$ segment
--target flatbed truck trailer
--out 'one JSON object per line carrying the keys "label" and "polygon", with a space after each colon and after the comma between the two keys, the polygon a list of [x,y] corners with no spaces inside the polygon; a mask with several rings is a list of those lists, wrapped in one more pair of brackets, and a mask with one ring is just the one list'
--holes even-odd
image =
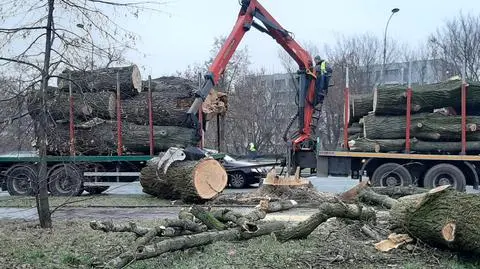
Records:
{"label": "flatbed truck trailer", "polygon": [[471,185],[475,189],[479,189],[480,155],[469,154],[466,141],[467,96],[468,86],[467,82],[463,80],[460,87],[461,95],[461,139],[460,143],[462,149],[460,153],[428,154],[415,153],[410,150],[411,140],[410,132],[411,126],[412,97],[414,93],[410,84],[405,90],[406,103],[405,142],[405,149],[400,153],[353,152],[348,150],[348,132],[350,109],[349,101],[350,95],[347,75],[347,81],[344,94],[344,115],[343,138],[343,149],[336,151],[326,151],[316,150],[316,167],[317,175],[322,177],[330,175],[341,176],[349,176],[360,180],[368,178],[373,186],[406,186],[413,185],[428,188],[449,184],[460,191],[464,191],[467,185]]}
{"label": "flatbed truck trailer", "polygon": [[[50,193],[54,195],[65,196],[80,195],[84,190],[92,194],[98,194],[106,191],[109,187],[122,185],[128,182],[132,182],[139,179],[140,171],[153,156],[149,155],[125,155],[123,156],[46,156],[48,185]],[[6,190],[12,195],[33,195],[35,192],[35,185],[39,176],[37,167],[41,158],[37,156],[31,157],[0,157],[1,190]]]}
{"label": "flatbed truck trailer", "polygon": [[432,188],[436,186],[448,184],[453,186],[460,191],[464,191],[467,185],[471,185],[475,189],[479,189],[480,156],[470,155],[443,155],[391,153],[354,152],[342,151],[319,151],[317,157],[317,175],[323,177],[330,175],[335,176],[348,176],[360,180],[368,178],[372,185],[388,187],[397,186],[408,186],[413,185],[428,188]]}

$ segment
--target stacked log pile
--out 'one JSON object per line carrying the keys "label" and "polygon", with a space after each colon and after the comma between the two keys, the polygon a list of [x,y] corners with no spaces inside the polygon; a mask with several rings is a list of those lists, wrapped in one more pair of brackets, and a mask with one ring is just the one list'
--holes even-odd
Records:
{"label": "stacked log pile", "polygon": [[[124,153],[139,154],[149,154],[149,110],[148,106],[149,94],[148,89],[149,81],[142,81],[139,69],[135,64],[131,66],[101,69],[90,71],[75,71],[65,70],[60,74],[57,82],[58,88],[50,87],[47,93],[47,112],[50,126],[48,146],[49,154],[54,155],[70,155],[69,133],[70,109],[70,90],[73,101],[73,113],[75,130],[75,149],[77,155],[110,155],[117,152],[117,81],[120,88],[120,94],[122,129],[122,143]],[[198,144],[198,137],[195,130],[186,125],[186,113],[194,99],[195,83],[179,77],[160,77],[151,81],[151,93],[153,120],[154,150],[156,154],[173,146],[184,147]],[[34,120],[38,120],[40,108],[40,102],[36,95],[32,94],[29,98],[29,113]],[[226,110],[224,103],[214,99],[217,103],[210,103],[210,111],[218,107],[218,103]]]}
{"label": "stacked log pile", "polygon": [[[462,124],[461,111],[461,90],[462,82],[458,80],[452,80],[444,82],[426,85],[412,86],[410,137],[411,152],[428,153],[457,153],[461,151]],[[405,147],[407,99],[406,86],[400,85],[377,87],[372,94],[358,95],[351,98],[350,108],[349,145],[350,151],[371,152],[403,152]],[[480,152],[480,118],[479,114],[480,96],[480,83],[468,81],[466,105],[467,110],[466,127],[467,150],[470,154]]]}

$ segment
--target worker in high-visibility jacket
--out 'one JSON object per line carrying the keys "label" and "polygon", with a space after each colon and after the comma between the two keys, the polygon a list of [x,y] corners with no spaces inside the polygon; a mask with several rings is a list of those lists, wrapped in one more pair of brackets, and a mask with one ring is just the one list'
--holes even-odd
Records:
{"label": "worker in high-visibility jacket", "polygon": [[257,151],[257,150],[253,142],[250,142],[249,145],[248,149],[250,157],[252,160],[256,159]]}
{"label": "worker in high-visibility jacket", "polygon": [[332,69],[326,60],[323,59],[319,56],[315,56],[314,60],[316,65],[315,68],[317,78],[315,88],[316,86],[316,92],[315,105],[321,106],[328,92],[328,90],[330,79],[332,75]]}

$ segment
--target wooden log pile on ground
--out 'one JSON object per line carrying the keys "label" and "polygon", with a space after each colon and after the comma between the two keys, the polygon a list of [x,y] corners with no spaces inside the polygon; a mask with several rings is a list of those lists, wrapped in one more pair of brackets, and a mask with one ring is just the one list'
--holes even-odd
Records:
{"label": "wooden log pile on ground", "polygon": [[[411,151],[421,153],[457,153],[461,151],[462,122],[461,115],[461,88],[462,82],[458,80],[451,80],[445,82],[426,85],[414,85],[412,88],[410,137],[411,141]],[[349,137],[349,147],[350,151],[371,152],[403,152],[405,148],[407,95],[405,85],[394,85],[375,88],[373,95],[364,95],[352,96],[350,105],[351,113],[348,133]],[[467,92],[467,110],[466,127],[467,149],[469,153],[480,153],[480,119],[479,115],[480,97],[480,83],[469,81]]]}
{"label": "wooden log pile on ground", "polygon": [[[122,141],[124,153],[149,154],[149,109],[148,104],[149,96],[148,87],[151,86],[152,116],[154,131],[155,153],[161,152],[172,146],[184,147],[198,144],[198,138],[193,129],[186,129],[186,113],[193,102],[196,83],[179,77],[162,77],[143,82],[137,65],[100,69],[91,71],[77,71],[65,70],[59,76],[57,82],[58,87],[49,87],[47,94],[47,114],[50,126],[49,141],[49,154],[56,155],[70,155],[69,138],[70,106],[70,88],[72,92],[76,155],[109,155],[116,152],[117,142],[117,73],[120,90],[120,95],[122,127]],[[213,92],[204,104],[206,113],[226,113],[226,97]],[[34,91],[28,98],[28,109],[31,116],[34,120],[38,120],[40,109],[40,100]],[[84,127],[92,122],[96,123],[92,126]]]}
{"label": "wooden log pile on ground", "polygon": [[[266,197],[255,207],[243,212],[225,208],[206,208],[196,205],[181,210],[177,219],[168,219],[159,221],[157,227],[139,227],[133,222],[126,224],[115,224],[109,221],[105,222],[91,221],[90,228],[105,232],[129,232],[135,234],[137,238],[131,245],[122,247],[123,251],[105,259],[101,265],[105,268],[122,268],[138,260],[150,259],[170,252],[179,251],[206,245],[221,241],[234,241],[247,240],[261,236],[271,236],[275,240],[283,242],[308,238],[315,229],[332,218],[348,219],[350,223],[357,223],[358,230],[371,240],[362,247],[385,251],[418,241],[436,248],[446,249],[475,257],[480,254],[478,221],[480,217],[477,209],[480,203],[477,195],[457,192],[449,186],[444,186],[428,191],[411,187],[381,188],[371,188],[363,182],[350,190],[329,201],[325,200],[316,206],[316,212],[304,220],[293,223],[271,220],[266,222],[265,217],[273,211],[284,210],[294,210],[297,205],[295,201],[280,200],[272,202]],[[381,193],[402,197],[397,200]],[[374,210],[370,205],[377,206]]]}

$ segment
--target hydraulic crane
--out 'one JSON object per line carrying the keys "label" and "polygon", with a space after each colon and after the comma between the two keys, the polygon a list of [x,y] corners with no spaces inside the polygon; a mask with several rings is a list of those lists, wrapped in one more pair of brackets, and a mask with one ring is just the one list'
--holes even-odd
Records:
{"label": "hydraulic crane", "polygon": [[[312,121],[315,117],[316,90],[315,86],[316,76],[314,67],[311,55],[298,43],[294,39],[291,33],[281,26],[267,10],[256,0],[241,0],[241,8],[239,12],[238,17],[233,29],[218,53],[210,67],[203,84],[196,92],[196,99],[188,111],[188,124],[198,130],[201,128],[201,116],[199,113],[199,108],[208,95],[210,91],[218,82],[224,72],[228,63],[244,36],[252,27],[270,36],[295,60],[299,67],[297,74],[299,79],[298,92],[298,110],[295,118],[298,118],[298,128],[291,136],[286,138],[287,148],[286,164],[289,172],[295,167],[308,168],[316,168],[315,154],[316,140],[312,137],[315,127]],[[171,158],[169,154],[165,154],[165,159]],[[177,158],[184,158],[183,154]],[[177,155],[183,153],[176,152]]]}

